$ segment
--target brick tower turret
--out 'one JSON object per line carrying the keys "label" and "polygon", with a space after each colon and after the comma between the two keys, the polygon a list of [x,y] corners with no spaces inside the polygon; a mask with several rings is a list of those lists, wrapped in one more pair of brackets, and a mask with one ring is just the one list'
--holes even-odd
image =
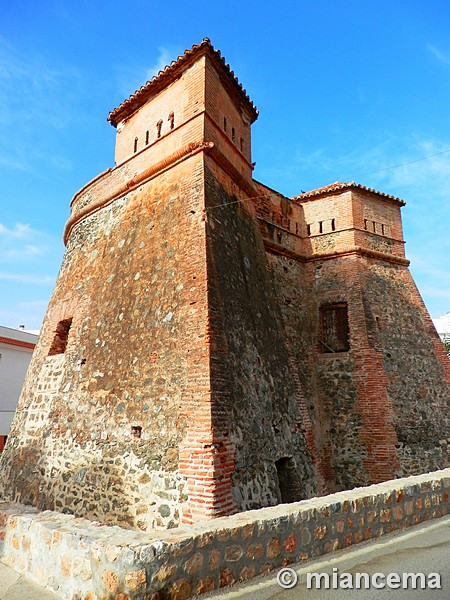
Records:
{"label": "brick tower turret", "polygon": [[[262,402],[271,435],[283,439],[289,429],[283,414],[295,400],[295,386],[289,382],[278,312],[267,285],[262,242],[258,242],[252,204],[245,199],[253,194],[250,128],[258,113],[218,52],[206,40],[183,55],[111,113],[108,120],[117,128],[116,165],[90,182],[74,196],[64,236],[67,249],[14,422],[10,442],[2,461],[2,480],[9,496],[21,502],[144,529],[236,512],[240,508],[279,502],[274,479],[276,455],[271,457],[273,474],[255,452],[273,453],[270,439],[265,439],[261,418],[249,418],[252,403]],[[305,449],[301,431],[293,434],[297,454]],[[243,337],[241,328],[249,318],[257,320]],[[240,463],[241,481],[233,483],[237,459]],[[308,495],[314,486],[311,473],[302,496]],[[210,219],[207,208],[225,204]],[[228,381],[225,369],[235,370]],[[265,398],[257,398],[256,389],[261,389]]]}
{"label": "brick tower turret", "polygon": [[0,491],[4,498],[143,530],[205,519],[441,467],[449,464],[448,362],[409,272],[405,257],[400,215],[401,200],[352,183],[338,183],[289,199],[252,179],[251,126],[259,114],[219,52],[206,39],[180,57],[109,114],[109,120],[117,130],[116,166],[99,175],[75,194],[64,233],[67,249],[0,466]]}

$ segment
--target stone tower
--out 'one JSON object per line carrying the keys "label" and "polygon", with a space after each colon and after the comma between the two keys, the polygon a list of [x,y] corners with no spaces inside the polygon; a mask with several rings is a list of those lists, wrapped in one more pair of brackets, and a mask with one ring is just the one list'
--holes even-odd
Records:
{"label": "stone tower", "polygon": [[252,178],[251,125],[259,114],[219,52],[206,40],[190,49],[109,114],[109,121],[117,128],[116,166],[97,176],[74,196],[64,234],[67,249],[0,467],[0,487],[4,498],[143,530],[211,518],[448,465],[450,432],[448,413],[449,363],[410,275],[404,253],[400,211],[403,201],[353,183],[338,183],[289,199]]}

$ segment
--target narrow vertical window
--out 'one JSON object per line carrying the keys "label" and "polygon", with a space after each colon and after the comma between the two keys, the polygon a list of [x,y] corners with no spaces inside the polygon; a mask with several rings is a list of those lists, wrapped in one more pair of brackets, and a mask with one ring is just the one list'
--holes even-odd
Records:
{"label": "narrow vertical window", "polygon": [[224,115],[223,122],[223,127],[224,131],[227,131],[227,120],[225,116]]}
{"label": "narrow vertical window", "polygon": [[232,141],[235,142],[236,135],[235,133],[235,129],[233,126],[232,131]]}
{"label": "narrow vertical window", "polygon": [[385,233],[385,225],[383,224],[381,224],[381,230],[383,236]]}
{"label": "narrow vertical window", "polygon": [[319,310],[319,350],[324,353],[345,352],[349,350],[349,334],[347,303],[341,303],[322,307]]}
{"label": "narrow vertical window", "polygon": [[323,233],[323,222],[321,221],[319,221],[319,233]]}
{"label": "narrow vertical window", "polygon": [[137,136],[134,140],[134,153],[138,152],[137,151],[138,145],[138,139]]}
{"label": "narrow vertical window", "polygon": [[159,120],[156,126],[157,128],[157,138],[159,138],[161,137],[161,133],[163,122],[162,120]]}
{"label": "narrow vertical window", "polygon": [[240,149],[242,153],[244,149],[244,142],[243,138],[240,138]]}
{"label": "narrow vertical window", "polygon": [[149,131],[147,130],[146,133],[146,135],[145,142],[147,146],[149,143]]}
{"label": "narrow vertical window", "polygon": [[170,125],[170,129],[171,131],[174,127],[174,112],[171,112],[168,117],[168,120]]}
{"label": "narrow vertical window", "polygon": [[364,219],[364,229],[367,230],[367,223],[368,223],[367,219]]}
{"label": "narrow vertical window", "polygon": [[335,231],[336,230],[336,226],[335,219],[332,219],[331,222],[331,227],[332,231]]}
{"label": "narrow vertical window", "polygon": [[58,323],[52,343],[48,354],[49,356],[59,354],[64,354],[68,343],[69,333],[72,323],[72,318],[63,320]]}
{"label": "narrow vertical window", "polygon": [[374,221],[372,221],[373,227],[373,232],[377,233],[376,232],[376,222]]}
{"label": "narrow vertical window", "polygon": [[311,236],[311,225],[309,224],[307,224],[307,235],[310,236]]}

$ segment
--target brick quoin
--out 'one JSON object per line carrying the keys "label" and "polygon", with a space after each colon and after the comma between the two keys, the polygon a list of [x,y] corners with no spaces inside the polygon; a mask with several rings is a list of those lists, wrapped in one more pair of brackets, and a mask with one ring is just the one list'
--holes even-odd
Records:
{"label": "brick quoin", "polygon": [[449,382],[450,364],[407,266],[400,211],[405,201],[356,183],[337,182],[290,198],[253,179],[251,128],[259,113],[219,52],[206,40],[191,48],[111,112],[108,119],[116,129],[115,166],[97,176],[74,195],[64,233],[66,252],[0,464],[0,492],[6,499],[138,530],[160,529],[302,499],[446,467],[450,460]]}

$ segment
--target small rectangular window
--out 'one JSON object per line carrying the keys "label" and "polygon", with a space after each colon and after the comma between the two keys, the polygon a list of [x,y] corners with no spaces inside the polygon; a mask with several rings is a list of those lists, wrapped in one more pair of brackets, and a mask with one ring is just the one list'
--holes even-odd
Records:
{"label": "small rectangular window", "polygon": [[70,318],[59,322],[56,329],[54,338],[51,345],[48,355],[50,356],[52,355],[61,354],[65,353],[68,341],[69,333],[72,323],[72,318]]}
{"label": "small rectangular window", "polygon": [[319,350],[324,353],[345,352],[349,350],[349,334],[347,303],[340,303],[321,307],[319,313]]}

